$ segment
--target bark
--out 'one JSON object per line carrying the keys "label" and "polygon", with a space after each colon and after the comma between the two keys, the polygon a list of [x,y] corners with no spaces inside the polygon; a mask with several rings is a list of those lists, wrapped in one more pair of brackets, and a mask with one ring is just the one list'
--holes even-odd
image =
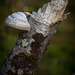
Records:
{"label": "bark", "polygon": [[50,4],[50,2],[44,5],[42,9],[39,9],[37,13],[36,14],[32,14],[28,19],[31,26],[31,30],[29,31],[21,31],[19,35],[16,43],[11,53],[8,58],[5,62],[1,70],[1,74],[0,75],[34,75],[38,65],[40,61],[40,60],[44,54],[44,52],[45,52],[47,48],[50,43],[50,41],[52,37],[56,32],[56,29],[59,23],[60,23],[66,18],[67,14],[63,15],[63,13],[66,7],[68,1],[66,0],[52,0]]}

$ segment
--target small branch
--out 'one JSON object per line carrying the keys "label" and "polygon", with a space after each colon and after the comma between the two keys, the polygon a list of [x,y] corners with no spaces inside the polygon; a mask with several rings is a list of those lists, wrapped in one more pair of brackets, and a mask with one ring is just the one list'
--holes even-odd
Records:
{"label": "small branch", "polygon": [[31,26],[31,30],[30,32],[22,31],[20,33],[18,37],[18,39],[10,55],[4,64],[1,70],[1,74],[0,75],[31,75],[35,74],[35,70],[36,70],[41,58],[42,58],[43,55],[45,51],[50,43],[50,41],[52,37],[56,32],[56,29],[59,23],[63,21],[67,15],[63,16],[62,16],[68,2],[67,0],[52,0],[50,4],[50,2],[46,4],[42,7],[42,9],[40,8],[37,13],[35,12],[33,12],[29,18],[29,22]]}

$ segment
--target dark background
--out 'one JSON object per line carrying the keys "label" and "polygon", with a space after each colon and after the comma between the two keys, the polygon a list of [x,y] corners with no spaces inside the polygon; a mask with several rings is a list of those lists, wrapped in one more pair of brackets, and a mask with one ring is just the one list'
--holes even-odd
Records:
{"label": "dark background", "polygon": [[[38,70],[36,71],[36,75],[75,75],[75,18],[74,20],[75,16],[75,0],[69,0],[69,3],[67,7],[65,12],[70,12],[72,13],[68,16],[67,20],[66,20],[58,26],[57,31],[57,32],[54,36],[51,41],[51,45],[49,46],[47,51],[45,53],[41,61],[39,67],[38,65]],[[27,11],[31,12],[33,11],[37,11],[40,6],[41,8],[43,4],[48,2],[51,0],[0,0],[0,68],[1,68],[3,63],[8,56],[14,46],[18,36],[19,30],[9,27],[4,24],[4,22],[8,15],[12,14],[14,12],[23,11]]]}

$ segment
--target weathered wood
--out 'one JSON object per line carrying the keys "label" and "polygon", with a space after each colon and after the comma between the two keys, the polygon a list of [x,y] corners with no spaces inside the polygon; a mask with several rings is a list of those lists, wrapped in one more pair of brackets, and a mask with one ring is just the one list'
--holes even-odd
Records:
{"label": "weathered wood", "polygon": [[56,29],[59,23],[60,23],[64,20],[67,15],[68,14],[64,15],[63,14],[63,13],[65,9],[68,2],[68,0],[52,0],[50,4],[50,2],[44,5],[42,9],[39,9],[37,13],[32,14],[29,18],[29,22],[31,26],[31,28],[30,32],[25,31],[21,31],[19,35],[16,43],[11,53],[6,61],[3,66],[1,70],[1,74],[0,75],[31,75],[35,74],[35,70],[36,70],[41,58],[42,58],[43,55],[45,51],[50,43],[50,41],[52,37],[56,32]]}

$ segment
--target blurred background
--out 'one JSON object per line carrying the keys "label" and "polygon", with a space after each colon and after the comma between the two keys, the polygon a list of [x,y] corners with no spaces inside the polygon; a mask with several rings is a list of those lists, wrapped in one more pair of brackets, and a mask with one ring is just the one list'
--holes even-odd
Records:
{"label": "blurred background", "polygon": [[[69,0],[69,3],[65,12],[66,14],[66,12],[70,12],[72,13],[68,16],[67,20],[66,20],[58,26],[57,31],[57,32],[51,40],[51,44],[48,48],[48,49],[45,53],[39,65],[37,70],[36,71],[36,75],[75,75],[75,18],[74,20],[75,16],[75,0]],[[33,11],[37,11],[40,6],[41,8],[43,4],[48,2],[51,0],[0,0],[0,68],[1,68],[4,62],[12,50],[12,49],[14,46],[18,36],[19,30],[9,27],[4,24],[4,22],[8,15],[12,14],[13,12],[24,11],[22,12],[27,11],[31,12]]]}

